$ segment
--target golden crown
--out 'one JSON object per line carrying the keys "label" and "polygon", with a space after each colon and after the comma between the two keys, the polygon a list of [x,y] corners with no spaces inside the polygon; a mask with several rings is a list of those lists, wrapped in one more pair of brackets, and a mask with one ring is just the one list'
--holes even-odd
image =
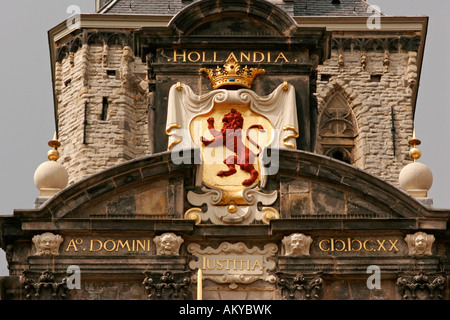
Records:
{"label": "golden crown", "polygon": [[227,85],[235,85],[244,87],[250,89],[253,81],[257,76],[265,73],[265,69],[251,68],[249,69],[246,65],[242,70],[236,59],[234,55],[230,55],[223,66],[223,68],[219,68],[219,65],[215,70],[211,69],[201,68],[199,72],[203,72],[207,73],[207,77],[210,81],[214,90],[215,89]]}

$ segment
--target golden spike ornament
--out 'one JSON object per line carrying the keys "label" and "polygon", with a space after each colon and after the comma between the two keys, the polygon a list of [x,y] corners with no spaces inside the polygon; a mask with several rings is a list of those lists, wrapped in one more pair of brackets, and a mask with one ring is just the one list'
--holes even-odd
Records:
{"label": "golden spike ornament", "polygon": [[409,141],[409,145],[412,147],[409,152],[409,154],[414,160],[414,162],[421,157],[421,151],[417,146],[421,144],[421,141],[418,139],[416,137],[415,128],[413,131],[413,136],[411,140]]}
{"label": "golden spike ornament", "polygon": [[52,161],[57,161],[59,158],[59,153],[57,149],[57,148],[61,146],[60,142],[57,139],[57,135],[55,131],[53,139],[48,142],[48,145],[54,149],[49,150],[47,154],[48,159]]}

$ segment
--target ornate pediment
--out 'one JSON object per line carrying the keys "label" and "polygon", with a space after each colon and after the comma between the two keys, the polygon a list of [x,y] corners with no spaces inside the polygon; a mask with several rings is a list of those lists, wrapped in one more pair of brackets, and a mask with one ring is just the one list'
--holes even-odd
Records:
{"label": "ornate pediment", "polygon": [[[42,221],[50,221],[44,231],[51,231],[57,224],[61,229],[75,224],[72,219],[94,219],[100,224],[111,220],[126,221],[130,227],[135,219],[177,219],[184,218],[185,209],[190,207],[186,202],[185,193],[207,194],[201,186],[195,186],[195,180],[199,173],[196,163],[200,160],[198,148],[185,150],[180,163],[172,163],[171,152],[159,154],[128,162],[104,171],[65,189],[36,209],[14,210],[14,220],[4,225],[14,229],[15,222],[23,220],[27,228],[42,227]],[[278,153],[278,175],[268,176],[264,190],[264,198],[260,198],[259,193],[252,188],[248,188],[244,194],[249,203],[272,202],[272,206],[279,212],[281,219],[376,219],[383,218],[384,222],[395,221],[431,217],[439,220],[440,215],[398,188],[353,166],[320,155],[298,150],[269,150]],[[220,189],[207,189],[216,200],[220,201]],[[276,191],[275,198],[267,197]],[[91,224],[85,226],[90,228]]]}
{"label": "ornate pediment", "polygon": [[[226,0],[213,1],[215,2],[203,1],[198,1],[180,11],[170,22],[169,27],[175,32],[187,35],[200,34],[217,35],[221,33],[240,33],[248,31],[257,35],[257,30],[264,34],[276,34],[282,36],[294,32],[292,26],[296,26],[296,22],[284,11],[268,1],[263,1],[259,0],[253,1],[250,7],[248,1],[241,0],[230,2]],[[237,27],[237,21],[239,21],[239,27]]]}

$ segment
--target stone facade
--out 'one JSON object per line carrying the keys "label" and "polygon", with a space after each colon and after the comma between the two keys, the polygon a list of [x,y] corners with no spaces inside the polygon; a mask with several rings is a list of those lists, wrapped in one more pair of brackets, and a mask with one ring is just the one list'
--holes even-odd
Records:
{"label": "stone facade", "polygon": [[[58,98],[58,115],[59,139],[62,143],[60,150],[63,156],[61,162],[69,172],[71,183],[77,182],[90,175],[122,162],[152,154],[153,128],[152,106],[153,94],[146,91],[149,85],[146,71],[148,67],[139,58],[135,57],[128,46],[115,45],[111,47],[106,44],[86,44],[56,63],[56,79],[55,86]],[[348,50],[341,52],[344,59],[343,71],[340,70],[338,50],[333,49],[330,57],[319,68],[317,80],[318,123],[328,102],[337,94],[346,101],[356,122],[351,164],[398,185],[398,173],[410,160],[408,154],[408,139],[412,136],[413,126],[413,89],[417,75],[417,71],[416,51],[390,53],[388,67],[383,62],[384,52],[366,52],[367,62],[366,71],[361,70],[361,50]],[[316,153],[324,154],[321,144],[321,133],[317,132]],[[108,104],[106,120],[102,120],[104,98]],[[86,111],[86,125],[83,123]]]}
{"label": "stone facade", "polygon": [[[132,53],[130,47],[118,45],[111,46],[101,43],[95,44],[85,44],[76,51],[69,54],[56,63],[56,77],[55,86],[58,99],[58,117],[59,139],[62,143],[61,150],[62,157],[61,162],[69,172],[70,183],[76,182],[90,175],[122,162],[152,154],[153,146],[152,118],[153,111],[152,107],[153,94],[147,91],[149,86],[146,64]],[[417,75],[417,68],[415,51],[393,53],[389,54],[389,65],[382,63],[385,53],[379,52],[366,52],[368,62],[365,71],[361,70],[361,50],[348,50],[341,52],[344,59],[343,71],[339,65],[339,55],[337,50],[332,50],[331,57],[320,66],[317,79],[318,122],[326,105],[336,95],[340,95],[347,103],[356,122],[351,164],[397,185],[399,171],[409,162],[407,141],[412,136],[413,124],[413,89]],[[317,132],[316,152],[324,153],[321,144],[321,133]],[[106,98],[107,103],[106,120],[101,119]],[[155,135],[163,135],[162,131]]]}
{"label": "stone facade", "polygon": [[[164,111],[167,107],[167,99],[168,87],[179,79],[189,84],[200,94],[208,90],[208,86],[201,75],[191,69],[181,70],[161,68],[160,60],[153,64],[156,53],[144,49],[152,45],[146,42],[133,30],[118,33],[103,30],[86,29],[76,35],[63,38],[56,43],[57,57],[55,64],[55,93],[57,100],[56,116],[62,157],[61,162],[68,171],[71,184],[119,163],[165,150],[161,142],[165,143]],[[345,161],[397,185],[399,172],[410,160],[408,153],[408,141],[412,134],[419,65],[420,33],[400,35],[396,32],[371,35],[371,30],[360,32],[331,32],[331,54],[318,67],[310,87],[306,89],[302,84],[293,82],[297,92],[313,91],[314,95],[309,98],[311,102],[301,102],[305,106],[298,122],[309,122],[301,134],[299,148],[340,159],[339,155],[333,156],[334,151],[345,154]],[[342,140],[338,133],[328,134],[327,146],[323,145],[324,110],[334,100],[340,100],[350,113],[353,122],[352,135]],[[260,87],[256,82],[255,89],[259,94],[269,94],[271,87]],[[141,43],[136,51],[131,45],[133,39]],[[335,125],[345,127],[345,121],[330,120],[335,121]],[[283,71],[283,78],[290,80]]]}
{"label": "stone facade", "polygon": [[[325,25],[302,26],[273,3],[261,0],[204,0],[195,2],[173,17],[88,15],[85,25],[68,31],[63,24],[50,31],[55,91],[55,110],[62,163],[70,174],[70,185],[50,197],[45,197],[32,209],[15,210],[12,216],[0,216],[0,246],[6,253],[10,275],[0,279],[0,299],[68,299],[165,300],[218,299],[276,300],[449,299],[449,261],[448,222],[450,210],[429,207],[396,186],[398,173],[407,161],[407,142],[412,134],[415,103],[425,34],[415,19],[414,30],[374,32],[361,28],[361,19],[344,18],[328,30]],[[213,141],[202,139],[204,146],[191,147],[189,139],[177,141],[173,129],[180,129],[199,116],[223,151],[228,141],[212,123],[221,117],[224,127],[231,109],[243,111],[239,129],[250,128],[279,130],[279,145],[266,150],[271,163],[251,163],[258,180],[248,187],[236,172],[248,178],[250,162],[237,162],[248,149],[231,149],[236,163],[223,162],[223,157],[208,173],[206,160],[199,166],[198,155]],[[214,69],[230,57],[266,71],[254,81],[250,91],[230,86],[214,92],[200,68]],[[235,172],[223,177],[224,164],[234,165]],[[303,1],[277,3],[295,8]],[[350,22],[353,31],[336,28]],[[166,150],[176,144],[183,145],[183,150]],[[400,18],[396,25],[408,24],[408,18]],[[375,282],[370,283],[369,272],[374,272]],[[236,84],[237,73],[227,80]],[[273,164],[275,172],[262,171]],[[270,92],[275,101],[265,98]]]}
{"label": "stone facade", "polygon": [[[303,151],[283,150],[280,154],[280,174],[269,177],[265,192],[279,190],[281,199],[272,206],[280,212],[280,219],[273,219],[270,224],[233,225],[195,224],[193,220],[183,219],[183,213],[190,207],[184,196],[188,190],[200,191],[192,184],[196,165],[176,165],[170,162],[170,153],[163,153],[124,163],[71,186],[39,208],[31,210],[16,210],[13,217],[0,217],[2,247],[6,249],[10,275],[7,279],[2,279],[3,297],[7,299],[170,299],[175,300],[196,299],[196,269],[203,268],[203,299],[322,299],[326,300],[369,299],[411,299],[413,294],[419,299],[448,299],[448,269],[447,222],[449,210],[433,210],[414,200],[394,186],[343,162]],[[304,234],[309,249],[292,255],[285,249],[286,238],[299,233]],[[60,240],[51,247],[58,251],[40,253],[35,237],[49,232]],[[367,287],[368,266],[376,265],[382,270],[381,287],[373,290]],[[80,289],[66,288],[69,266],[78,266],[81,271]],[[177,243],[169,251],[161,252],[158,240],[172,232]],[[268,268],[265,274],[252,278],[251,269]]]}
{"label": "stone facade", "polygon": [[55,67],[55,90],[58,101],[58,127],[59,139],[65,143],[60,148],[62,156],[61,161],[68,171],[71,184],[90,175],[119,163],[150,154],[152,149],[149,142],[148,119],[149,94],[146,65],[135,57],[129,45],[125,44],[128,34],[121,34],[122,38],[112,34],[99,34],[92,31],[83,42],[80,38],[72,39],[70,51],[60,50],[60,55]]}
{"label": "stone facade", "polygon": [[[414,101],[413,90],[417,76],[417,51],[396,50],[396,52],[367,50],[363,51],[351,47],[346,50],[334,48],[331,52],[331,58],[319,67],[317,86],[317,93],[319,121],[324,110],[333,98],[340,97],[348,107],[355,121],[354,128],[354,138],[350,163],[385,180],[398,185],[398,176],[401,169],[411,161],[408,154],[409,149],[408,142],[413,132],[413,109]],[[319,122],[316,147],[316,152],[325,154],[322,144],[321,123]],[[343,119],[334,119],[341,122],[341,126],[348,126]],[[340,144],[337,140],[336,147]]]}

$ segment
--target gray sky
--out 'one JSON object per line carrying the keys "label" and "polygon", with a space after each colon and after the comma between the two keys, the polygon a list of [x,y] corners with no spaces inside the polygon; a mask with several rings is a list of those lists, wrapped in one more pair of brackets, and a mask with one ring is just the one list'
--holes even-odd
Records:
{"label": "gray sky", "polygon": [[[39,193],[34,185],[33,178],[35,170],[41,163],[47,160],[46,154],[49,149],[47,143],[53,136],[54,130],[52,84],[47,31],[66,19],[70,15],[66,12],[69,5],[78,5],[83,13],[94,13],[95,0],[0,0],[0,26],[3,31],[0,36],[2,45],[0,51],[0,120],[0,215],[11,215],[14,209],[32,208],[36,197]],[[421,141],[422,156],[419,161],[430,167],[434,176],[434,182],[429,194],[436,208],[450,208],[450,171],[449,167],[450,149],[448,140],[450,136],[450,109],[447,95],[450,91],[450,30],[450,0],[370,0],[371,4],[379,6],[381,10],[388,15],[405,16],[429,16],[429,24],[415,117],[416,134]],[[0,249],[0,276],[8,274],[4,252]]]}

